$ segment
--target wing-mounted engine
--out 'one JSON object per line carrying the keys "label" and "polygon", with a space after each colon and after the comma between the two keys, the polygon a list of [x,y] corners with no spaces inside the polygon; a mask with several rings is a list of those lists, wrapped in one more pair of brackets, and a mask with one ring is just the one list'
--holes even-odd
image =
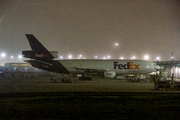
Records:
{"label": "wing-mounted engine", "polygon": [[50,52],[43,51],[45,52],[41,51],[36,51],[31,50],[27,51],[22,51],[22,53],[23,57],[27,58],[36,59],[51,59],[58,58],[58,52],[56,51],[48,51]]}
{"label": "wing-mounted engine", "polygon": [[111,78],[115,78],[116,74],[114,71],[104,71],[104,77]]}

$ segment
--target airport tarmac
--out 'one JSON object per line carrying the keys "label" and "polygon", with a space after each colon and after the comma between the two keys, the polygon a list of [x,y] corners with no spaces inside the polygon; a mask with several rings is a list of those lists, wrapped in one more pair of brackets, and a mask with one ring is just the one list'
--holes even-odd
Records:
{"label": "airport tarmac", "polygon": [[73,79],[72,83],[51,83],[50,78],[40,78],[32,79],[14,78],[9,79],[0,79],[0,119],[54,119],[120,119],[158,119],[180,118],[179,117],[180,104],[179,99],[179,92],[170,94],[167,91],[163,92],[164,91],[159,92],[154,90],[154,83],[144,82],[129,82],[125,80],[100,79],[93,81],[80,81],[77,79]]}
{"label": "airport tarmac", "polygon": [[76,78],[72,79],[72,83],[60,83],[62,82],[55,83],[51,83],[51,82],[50,78],[38,78],[34,79],[16,78],[10,78],[2,79],[1,77],[0,82],[0,93],[13,93],[32,92],[127,92],[141,92],[154,91],[154,83],[144,82],[128,82],[127,80],[123,80],[105,79],[100,79],[92,81],[80,81]]}

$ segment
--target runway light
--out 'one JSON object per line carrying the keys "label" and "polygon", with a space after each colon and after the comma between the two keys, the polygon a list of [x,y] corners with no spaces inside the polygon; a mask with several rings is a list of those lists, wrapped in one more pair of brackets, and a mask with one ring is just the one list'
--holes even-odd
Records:
{"label": "runway light", "polygon": [[122,56],[120,59],[124,59]]}

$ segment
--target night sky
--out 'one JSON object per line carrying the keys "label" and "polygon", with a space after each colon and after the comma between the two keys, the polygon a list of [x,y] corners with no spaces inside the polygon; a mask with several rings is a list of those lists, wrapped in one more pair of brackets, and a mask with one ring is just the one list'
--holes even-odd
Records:
{"label": "night sky", "polygon": [[[16,61],[16,56],[24,50],[30,50],[29,44],[24,34],[33,34],[47,49],[51,50],[58,51],[59,55],[64,57],[62,58],[67,58],[70,53],[76,59],[80,54],[88,59],[92,59],[97,55],[100,59],[109,55],[113,58],[119,58],[123,56],[124,58],[129,59],[134,55],[138,59],[144,59],[144,55],[149,55],[150,59],[148,60],[156,60],[157,55],[162,60],[170,60],[172,52],[175,60],[180,60],[180,4],[179,0],[0,0],[0,53],[7,53],[6,58],[1,58],[1,62],[6,59],[6,61]],[[14,59],[10,60],[10,55],[14,55]],[[115,45],[116,42],[120,44],[117,48]]]}

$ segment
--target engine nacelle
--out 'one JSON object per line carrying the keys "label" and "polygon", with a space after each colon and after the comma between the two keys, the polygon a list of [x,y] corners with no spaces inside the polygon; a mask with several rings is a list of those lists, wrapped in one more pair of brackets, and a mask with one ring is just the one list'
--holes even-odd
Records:
{"label": "engine nacelle", "polygon": [[24,57],[34,59],[51,59],[58,58],[58,52],[56,51],[51,51],[47,52],[41,51],[34,51],[30,50],[28,51],[22,51],[23,58]]}
{"label": "engine nacelle", "polygon": [[114,71],[105,71],[104,74],[105,77],[110,78],[115,78],[116,74]]}

